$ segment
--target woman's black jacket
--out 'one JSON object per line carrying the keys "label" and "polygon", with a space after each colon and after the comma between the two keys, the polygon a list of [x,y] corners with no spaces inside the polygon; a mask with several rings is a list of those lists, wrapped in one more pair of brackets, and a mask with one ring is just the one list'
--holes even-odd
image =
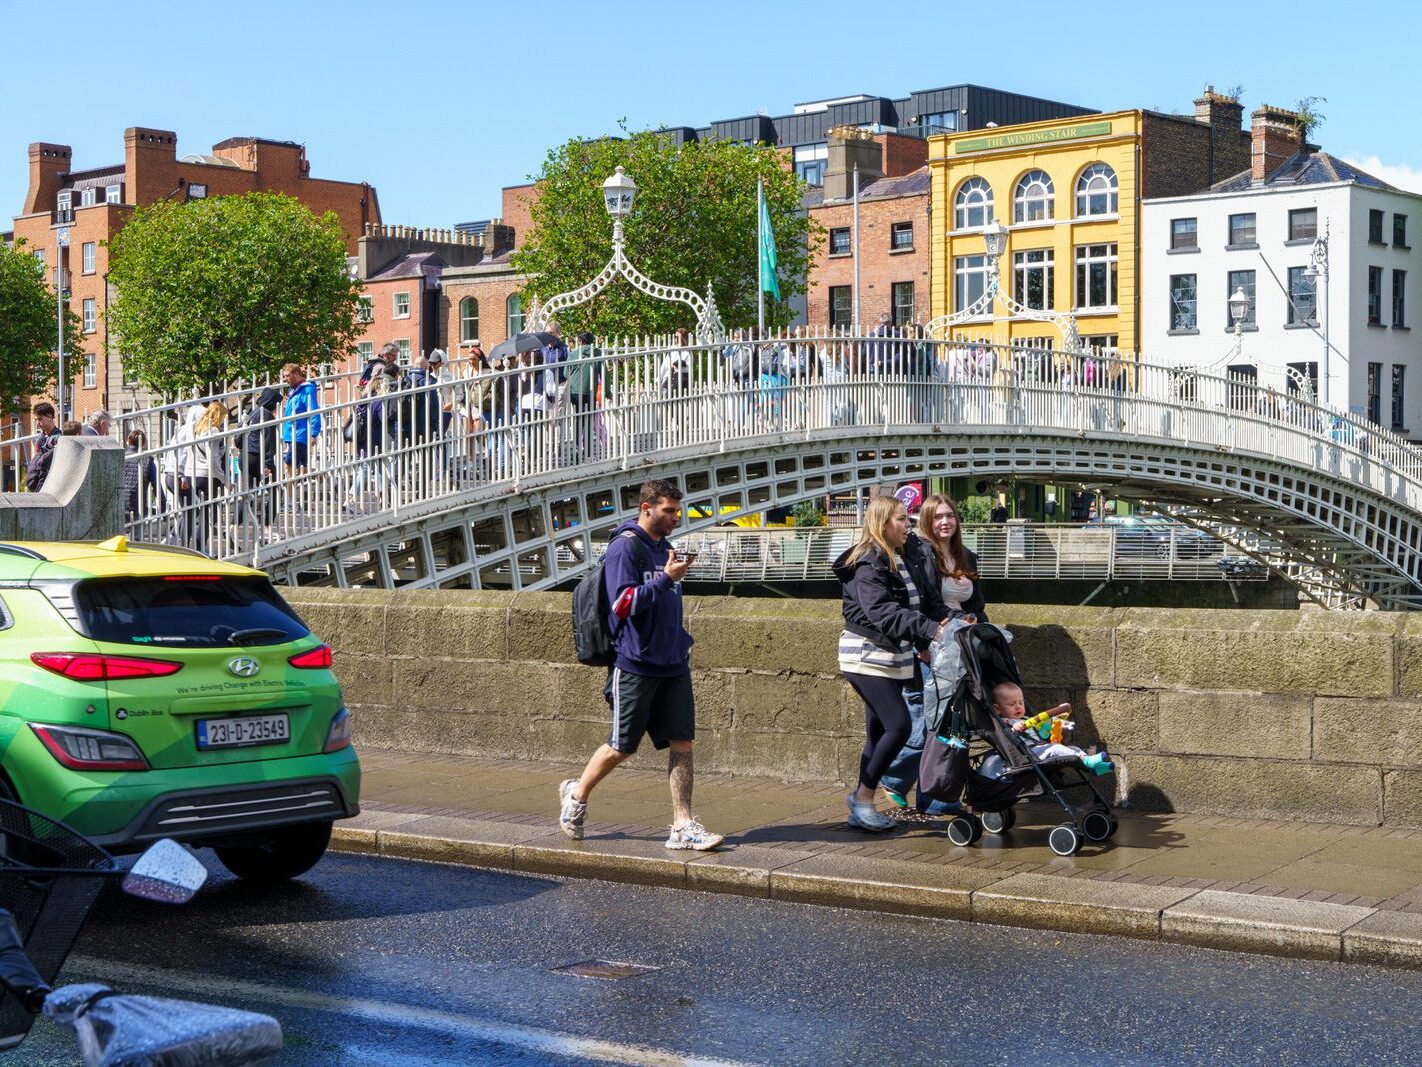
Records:
{"label": "woman's black jacket", "polygon": [[900,642],[909,641],[918,650],[926,648],[936,635],[941,622],[949,613],[943,602],[936,573],[927,569],[929,562],[912,538],[903,555],[904,562],[919,590],[920,606],[918,611],[910,610],[907,586],[881,550],[874,549],[852,564],[847,562],[848,550],[835,561],[832,568],[842,584],[842,609],[846,630],[869,640],[885,650],[894,651]]}
{"label": "woman's black jacket", "polygon": [[[974,615],[978,622],[989,622],[979,579],[976,576],[978,568],[978,559],[972,551],[964,547],[963,551],[966,557],[966,566],[975,576],[972,581],[972,589],[969,597],[962,605],[961,610],[965,613]],[[931,545],[911,533],[910,545],[917,539],[926,557],[926,565],[933,569],[935,587],[941,590],[936,563],[933,559],[933,551]]]}

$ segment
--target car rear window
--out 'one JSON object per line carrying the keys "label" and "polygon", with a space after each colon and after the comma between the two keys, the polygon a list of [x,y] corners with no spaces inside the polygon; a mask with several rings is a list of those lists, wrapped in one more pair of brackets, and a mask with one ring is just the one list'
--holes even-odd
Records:
{"label": "car rear window", "polygon": [[202,648],[281,644],[306,636],[309,632],[265,577],[191,578],[177,577],[93,579],[79,583],[75,597],[81,628],[94,640],[153,647]]}

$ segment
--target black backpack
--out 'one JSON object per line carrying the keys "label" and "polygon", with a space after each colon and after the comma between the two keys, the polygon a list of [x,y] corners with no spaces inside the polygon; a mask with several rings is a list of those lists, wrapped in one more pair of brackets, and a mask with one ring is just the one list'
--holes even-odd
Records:
{"label": "black backpack", "polygon": [[[604,577],[605,556],[582,578],[574,589],[572,601],[572,629],[575,654],[580,663],[591,666],[611,666],[616,657],[614,642],[615,633],[608,620],[611,609],[606,596]],[[632,538],[638,556],[644,567],[649,562],[640,538],[629,529],[618,536]]]}
{"label": "black backpack", "polygon": [[27,465],[25,482],[27,491],[39,493],[47,479],[54,455],[57,435],[50,435],[40,439],[36,444],[35,451]]}

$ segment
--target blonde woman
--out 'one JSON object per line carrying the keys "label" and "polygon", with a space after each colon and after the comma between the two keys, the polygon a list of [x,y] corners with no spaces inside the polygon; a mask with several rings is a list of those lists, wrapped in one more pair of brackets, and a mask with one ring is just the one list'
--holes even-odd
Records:
{"label": "blonde woman", "polygon": [[909,739],[912,728],[903,690],[915,678],[915,656],[941,633],[948,613],[941,600],[936,582],[915,559],[904,555],[911,527],[903,503],[891,496],[882,496],[870,501],[859,541],[834,562],[834,572],[842,583],[844,628],[839,638],[838,657],[840,671],[865,704],[866,735],[857,788],[848,795],[849,826],[874,833],[895,828],[895,820],[877,811],[873,801],[882,776]]}
{"label": "blonde woman", "polygon": [[192,426],[192,439],[186,467],[191,479],[191,489],[194,500],[196,547],[201,551],[207,551],[215,520],[217,507],[212,501],[227,485],[227,442],[223,434],[228,417],[227,407],[220,401],[211,401]]}

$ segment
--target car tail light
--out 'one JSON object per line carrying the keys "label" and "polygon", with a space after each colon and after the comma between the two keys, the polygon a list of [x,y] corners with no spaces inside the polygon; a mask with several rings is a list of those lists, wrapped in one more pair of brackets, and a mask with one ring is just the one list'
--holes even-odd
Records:
{"label": "car tail light", "polygon": [[331,647],[323,644],[291,657],[288,662],[291,666],[302,669],[329,669],[333,662]]}
{"label": "car tail light", "polygon": [[84,728],[31,723],[31,728],[55,759],[65,767],[76,770],[107,771],[147,771],[149,766],[141,751],[131,739],[119,734]]}
{"label": "car tail light", "polygon": [[49,653],[33,653],[30,658],[36,664],[52,672],[74,679],[87,681],[168,676],[182,669],[182,663],[156,659],[61,652]]}
{"label": "car tail light", "polygon": [[333,718],[329,728],[323,749],[324,753],[336,752],[350,745],[352,741],[352,734],[350,718],[347,708],[341,707]]}

